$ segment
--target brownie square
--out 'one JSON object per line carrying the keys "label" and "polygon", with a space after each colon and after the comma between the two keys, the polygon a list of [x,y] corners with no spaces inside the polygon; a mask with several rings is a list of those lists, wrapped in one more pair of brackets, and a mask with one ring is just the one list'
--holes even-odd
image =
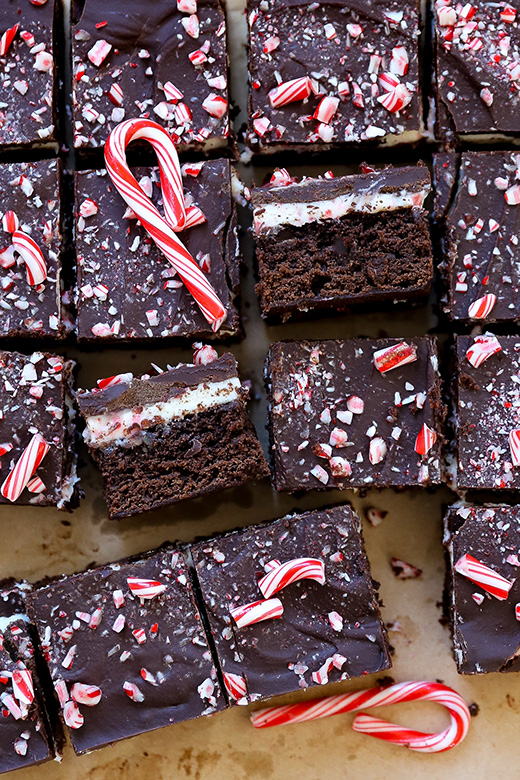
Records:
{"label": "brownie square", "polygon": [[0,581],[0,698],[2,706],[2,716],[0,722],[0,773],[41,763],[54,758],[57,748],[53,731],[45,707],[43,692],[38,669],[38,651],[33,641],[32,632],[26,613],[26,599],[31,587],[27,582],[17,583],[13,580]]}
{"label": "brownie square", "polygon": [[519,244],[520,216],[516,202],[520,197],[520,187],[517,183],[520,157],[514,152],[467,152],[460,155],[449,155],[452,159],[448,166],[457,166],[458,178],[453,184],[443,232],[443,270],[447,291],[446,311],[453,321],[481,321],[485,322],[516,321],[520,318],[520,248]]}
{"label": "brownie square", "polygon": [[[360,520],[348,505],[290,516],[272,522],[236,531],[190,547],[208,620],[230,702],[243,704],[300,689],[381,671],[391,666],[386,636],[379,612],[379,607],[362,541]],[[258,580],[277,565],[311,558],[324,566],[324,583],[306,578],[295,581],[274,594],[284,608],[280,616],[240,627],[230,613],[234,609],[263,599]]]}
{"label": "brownie square", "polygon": [[[318,311],[339,312],[354,304],[413,301],[429,295],[433,277],[432,251],[426,211],[421,207],[430,190],[430,177],[426,166],[391,168],[338,178],[306,178],[301,181],[255,189],[251,193],[255,246],[259,278],[257,289],[263,316],[287,319],[308,316]],[[278,170],[273,177],[274,181],[283,173]]]}
{"label": "brownie square", "polygon": [[[454,653],[458,672],[462,674],[479,674],[489,672],[509,672],[520,671],[518,620],[515,611],[520,600],[520,580],[518,576],[520,545],[520,506],[490,506],[483,507],[461,505],[450,507],[445,519],[445,542],[448,558],[448,594],[453,636]],[[490,577],[494,573],[505,579],[507,595],[502,599],[496,598],[480,585],[459,572],[461,558],[468,555],[491,570]]]}
{"label": "brownie square", "polygon": [[456,136],[487,133],[511,135],[519,133],[520,99],[516,85],[520,75],[519,56],[520,36],[518,14],[520,7],[518,0],[502,3],[456,4],[449,1],[435,3],[433,11],[435,31],[435,66],[434,93],[436,104],[436,133],[439,138],[452,143]]}
{"label": "brownie square", "polygon": [[191,148],[208,150],[227,145],[229,133],[226,27],[224,5],[220,0],[157,0],[145,3],[140,0],[126,0],[123,13],[120,5],[112,0],[75,0],[72,7],[73,15],[72,53],[73,59],[73,103],[74,147],[85,149],[102,146],[112,129],[124,119],[139,117],[151,118],[165,127],[180,150]]}
{"label": "brownie square", "polygon": [[[78,337],[80,341],[102,343],[108,341],[148,340],[160,337],[201,337],[205,339],[236,335],[241,327],[234,300],[239,288],[240,259],[237,232],[236,208],[231,192],[233,174],[228,160],[217,160],[182,166],[186,203],[199,206],[207,221],[179,233],[179,237],[195,260],[199,263],[227,311],[227,318],[215,335],[194,299],[167,259],[134,216],[128,216],[129,210],[106,171],[79,171],[75,173],[76,191],[75,198],[76,228]],[[134,169],[133,173],[157,206],[162,210],[162,199],[158,169]]]}
{"label": "brownie square", "polygon": [[456,453],[456,485],[459,489],[482,488],[497,490],[520,488],[520,462],[517,449],[519,382],[520,356],[520,336],[497,336],[486,334],[482,336],[458,336],[456,340],[456,385],[454,389],[456,433],[455,439]]}
{"label": "brownie square", "polygon": [[291,147],[316,149],[362,142],[383,144],[409,143],[421,140],[423,127],[418,61],[419,5],[412,0],[392,0],[383,4],[378,0],[312,3],[294,0],[284,3],[273,0],[248,0],[249,42],[249,75],[250,79],[248,141],[255,150],[272,151]]}
{"label": "brownie square", "polygon": [[138,734],[220,710],[224,707],[200,615],[193,596],[184,555],[173,546],[168,545],[142,556],[95,568],[51,582],[36,590],[28,596],[28,612],[38,630],[62,712],[75,752],[80,754]]}
{"label": "brownie square", "polygon": [[266,380],[269,404],[269,423],[274,465],[274,484],[277,490],[291,493],[316,489],[378,487],[398,487],[437,484],[441,481],[441,450],[444,407],[442,403],[436,340],[430,337],[403,339],[372,339],[279,342],[271,345],[266,364]]}
{"label": "brownie square", "polygon": [[86,422],[84,437],[92,456],[102,473],[109,517],[116,518],[129,516],[267,476],[269,471],[246,407],[247,391],[241,384],[235,359],[230,353],[217,357],[215,352],[213,361],[206,364],[180,364],[157,375],[134,378],[130,372],[100,382],[101,387],[90,392],[80,391],[77,395],[80,411]]}
{"label": "brownie square", "polygon": [[0,351],[0,504],[11,504],[41,506],[54,506],[60,509],[66,509],[77,504],[79,494],[76,467],[74,413],[72,409],[72,375],[75,363],[59,356],[38,352],[28,356],[19,353]]}
{"label": "brownie square", "polygon": [[7,48],[0,59],[0,146],[14,146],[47,145],[56,140],[56,67],[53,55],[54,26],[59,3],[54,1],[33,3],[20,0],[5,0],[0,6],[0,29]]}
{"label": "brownie square", "polygon": [[[61,261],[62,253],[60,179],[60,167],[57,160],[7,164],[0,165],[0,183],[3,194],[1,215],[2,219],[3,236],[0,248],[0,337],[51,337],[55,339],[64,338],[70,326],[62,304]],[[46,277],[43,282],[34,284],[35,278],[29,279],[26,265],[20,253],[14,249],[11,236],[13,228],[28,235],[37,245],[43,256]]]}

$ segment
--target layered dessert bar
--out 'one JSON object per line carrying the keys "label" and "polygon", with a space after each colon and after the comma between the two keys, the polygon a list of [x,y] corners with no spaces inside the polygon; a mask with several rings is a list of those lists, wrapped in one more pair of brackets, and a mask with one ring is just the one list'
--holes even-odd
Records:
{"label": "layered dessert bar", "polygon": [[247,482],[268,475],[268,468],[246,407],[247,391],[240,382],[235,359],[230,353],[219,357],[214,353],[212,362],[178,365],[154,376],[133,377],[130,373],[99,381],[99,387],[90,392],[80,391],[77,396],[79,407],[86,424],[84,437],[92,456],[103,476],[105,496],[110,518],[124,517]]}
{"label": "layered dessert bar", "polygon": [[230,703],[245,704],[275,695],[381,671],[391,666],[386,636],[379,612],[379,606],[363,545],[360,520],[348,505],[308,512],[226,534],[190,546],[202,597]]}
{"label": "layered dessert bar", "polygon": [[257,288],[263,316],[287,319],[318,311],[337,312],[355,304],[417,300],[429,294],[433,277],[432,251],[426,212],[423,203],[430,190],[430,175],[425,165],[415,167],[391,168],[338,178],[308,178],[296,183],[278,170],[273,177],[275,186],[253,189],[251,195],[254,234],[259,280]]}
{"label": "layered dessert bar", "polygon": [[518,415],[520,400],[519,372],[520,368],[520,336],[496,336],[488,334],[473,336],[458,336],[456,340],[456,370],[453,391],[456,459],[454,476],[456,487],[463,490],[472,488],[499,489],[518,489],[520,485],[520,425]]}
{"label": "layered dessert bar", "polygon": [[277,490],[293,493],[315,489],[424,486],[441,483],[441,449],[445,409],[442,402],[436,339],[429,337],[406,339],[372,339],[278,342],[271,345],[266,364],[266,381],[269,405],[269,427],[273,454],[274,484]]}
{"label": "layered dessert bar", "polygon": [[41,763],[54,758],[58,750],[54,732],[46,710],[39,673],[38,652],[33,641],[32,630],[26,612],[26,599],[31,586],[27,583],[17,583],[12,580],[0,581],[0,698],[2,713],[0,724],[0,773]]}
{"label": "layered dessert bar", "polygon": [[56,88],[57,84],[56,67],[53,51],[54,26],[56,22],[59,3],[54,0],[46,2],[22,2],[18,0],[1,3],[0,15],[0,146],[22,147],[48,145],[56,140]]}
{"label": "layered dessert bar", "polygon": [[62,510],[77,505],[79,493],[76,465],[74,411],[72,407],[72,375],[75,363],[60,356],[37,352],[29,356],[14,352],[0,351],[0,504],[11,504],[41,506],[54,506]]}
{"label": "layered dessert bar", "polygon": [[458,176],[453,179],[451,188],[446,187],[445,199],[448,203],[445,218],[441,225],[442,233],[443,271],[447,293],[446,311],[453,321],[474,322],[517,321],[520,317],[520,249],[519,242],[520,220],[520,185],[517,180],[520,173],[520,154],[502,151],[486,152],[466,152],[461,155],[448,155],[443,172],[457,168]]}
{"label": "layered dessert bar", "polygon": [[498,3],[484,1],[472,4],[456,3],[451,0],[435,0],[433,11],[435,34],[435,53],[433,91],[435,106],[435,128],[437,137],[452,145],[458,137],[478,139],[482,134],[488,134],[492,140],[499,136],[517,136],[519,132],[520,98],[517,85],[520,77],[520,35],[518,23],[519,5],[517,1]]}
{"label": "layered dessert bar", "polygon": [[59,163],[55,160],[49,161],[42,160],[35,162],[6,164],[0,165],[0,182],[2,189],[1,225],[2,239],[0,246],[0,335],[4,337],[48,337],[59,339],[64,337],[69,327],[66,313],[62,304],[61,261],[62,249],[60,183]]}
{"label": "layered dessert bar", "polygon": [[475,506],[462,505],[450,507],[445,519],[445,542],[448,565],[448,597],[453,636],[454,654],[459,674],[479,674],[489,672],[509,672],[520,671],[518,624],[520,616],[520,580],[518,576],[520,563],[518,556],[520,551],[520,507],[503,505]]}
{"label": "layered dessert bar", "polygon": [[385,145],[417,142],[421,139],[423,128],[418,56],[419,30],[419,4],[411,0],[394,0],[384,3],[374,0],[314,3],[297,0],[281,3],[276,0],[248,0],[249,46],[249,104],[248,143],[254,149],[268,152],[291,148],[317,150],[329,147],[363,143]]}
{"label": "layered dessert bar", "polygon": [[92,569],[53,581],[33,591],[28,598],[28,612],[39,633],[63,719],[75,751],[80,754],[138,734],[224,709],[224,705],[200,615],[195,602],[183,553],[169,545],[145,555]]}
{"label": "layered dessert bar", "polygon": [[[216,160],[182,165],[185,200],[188,206],[197,207],[202,213],[201,222],[179,233],[179,237],[205,275],[227,310],[227,317],[215,335],[194,299],[166,258],[119,194],[106,170],[75,172],[75,179],[78,339],[85,342],[148,340],[160,337],[224,337],[238,334],[240,324],[234,300],[239,288],[240,259],[237,232],[236,208],[231,192],[233,174],[228,160]],[[134,174],[152,202],[162,210],[162,199],[158,169],[133,169]]]}
{"label": "layered dessert bar", "polygon": [[229,129],[226,28],[224,4],[219,0],[157,0],[147,3],[137,0],[128,0],[123,9],[116,3],[103,0],[72,0],[73,106],[74,142],[75,148],[88,149],[102,146],[112,129],[124,119],[139,117],[152,118],[163,125],[181,151],[188,148],[207,151],[227,145]]}

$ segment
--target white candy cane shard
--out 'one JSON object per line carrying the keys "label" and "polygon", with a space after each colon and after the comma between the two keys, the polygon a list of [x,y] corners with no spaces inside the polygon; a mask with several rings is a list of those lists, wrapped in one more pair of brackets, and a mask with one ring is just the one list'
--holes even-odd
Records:
{"label": "white candy cane shard", "polygon": [[259,622],[274,618],[280,618],[284,611],[282,603],[278,598],[270,598],[272,599],[261,600],[237,607],[231,610],[231,615],[238,628],[242,628]]}
{"label": "white candy cane shard", "polygon": [[73,700],[66,702],[63,708],[63,717],[67,726],[72,729],[78,729],[82,727],[84,723],[84,718],[75,702]]}
{"label": "white candy cane shard", "polygon": [[375,352],[373,356],[374,365],[380,373],[385,373],[400,366],[413,362],[417,359],[417,349],[415,345],[404,342],[403,342],[384,348]]}
{"label": "white candy cane shard", "polygon": [[486,334],[481,336],[477,336],[474,342],[469,348],[466,353],[466,356],[471,365],[477,368],[490,357],[503,349],[499,341],[494,335]]}
{"label": "white candy cane shard", "polygon": [[509,436],[509,443],[511,455],[511,459],[514,466],[520,466],[520,429],[515,429],[510,431]]}
{"label": "white candy cane shard", "polygon": [[320,584],[325,584],[325,577],[324,562],[318,559],[306,558],[302,558],[289,561],[272,570],[259,580],[258,585],[265,599],[270,598],[273,594],[295,582],[302,579],[309,579],[317,581]]}
{"label": "white candy cane shard", "polygon": [[481,587],[487,592],[499,600],[506,600],[512,587],[514,580],[510,581],[489,567],[481,563],[471,555],[465,554],[455,563],[454,567],[455,571]]}
{"label": "white candy cane shard", "polygon": [[245,696],[247,692],[247,686],[245,680],[242,676],[236,674],[223,672],[224,684],[227,692],[234,700],[238,700]]}
{"label": "white candy cane shard", "polygon": [[71,690],[71,696],[73,700],[80,704],[88,706],[94,706],[98,704],[101,699],[102,693],[100,688],[94,685],[90,685],[81,683],[73,683]]}
{"label": "white candy cane shard", "polygon": [[140,690],[136,684],[126,681],[123,684],[123,689],[132,701],[140,703],[140,702],[144,701],[144,694]]}
{"label": "white candy cane shard", "polygon": [[34,699],[34,690],[31,671],[23,666],[13,671],[12,676],[13,693],[16,699],[23,704],[30,705]]}
{"label": "white candy cane shard", "polygon": [[484,319],[490,314],[496,303],[497,297],[495,294],[489,293],[471,303],[468,308],[468,316],[472,319]]}
{"label": "white candy cane shard", "polygon": [[33,435],[31,440],[0,488],[2,496],[12,502],[16,501],[19,497],[49,450],[49,446],[41,434],[38,433]]}
{"label": "white candy cane shard", "polygon": [[22,258],[26,266],[27,278],[29,285],[36,286],[44,282],[47,277],[47,267],[45,259],[42,252],[34,240],[22,231],[17,230],[12,233],[12,242],[14,247]]}
{"label": "white candy cane shard", "polygon": [[301,77],[287,82],[283,82],[269,92],[268,96],[272,107],[275,108],[294,102],[306,99],[312,93],[312,85],[309,77]]}
{"label": "white candy cane shard", "polygon": [[369,460],[372,465],[376,465],[383,461],[386,456],[387,452],[387,446],[385,441],[380,437],[375,437],[370,441],[369,448]]}
{"label": "white candy cane shard", "polygon": [[132,593],[140,598],[146,599],[150,599],[162,593],[166,590],[166,585],[163,584],[157,581],[143,579],[131,577],[132,578],[127,578],[128,585]]}

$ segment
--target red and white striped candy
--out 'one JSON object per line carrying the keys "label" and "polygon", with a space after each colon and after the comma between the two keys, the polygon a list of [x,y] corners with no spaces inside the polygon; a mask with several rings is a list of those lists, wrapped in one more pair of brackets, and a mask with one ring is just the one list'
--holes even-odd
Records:
{"label": "red and white striped candy", "polygon": [[106,40],[100,39],[94,45],[87,53],[87,56],[90,62],[97,67],[101,67],[100,66],[106,58],[112,49],[112,45],[108,42]]}
{"label": "red and white striped candy", "polygon": [[259,580],[258,585],[265,599],[270,598],[273,594],[295,582],[302,579],[309,579],[314,580],[323,585],[325,582],[325,573],[323,561],[318,559],[306,558],[302,558],[289,561],[272,570]]}
{"label": "red and white striped candy", "polygon": [[373,361],[375,366],[380,373],[384,373],[395,368],[417,360],[417,350],[415,345],[404,342],[403,342],[384,348],[375,352],[373,356]]}
{"label": "red and white striped candy", "polygon": [[270,619],[282,617],[284,609],[282,603],[278,598],[272,598],[254,602],[231,609],[231,615],[238,628],[242,628],[250,625]]}
{"label": "red and white striped candy", "polygon": [[34,476],[36,477],[31,478],[27,484],[27,490],[32,493],[38,493],[46,491],[46,486],[38,476]]}
{"label": "red and white striped candy", "polygon": [[193,358],[193,363],[196,365],[207,365],[218,358],[218,352],[211,346],[196,342],[196,343],[192,345],[194,349]]}
{"label": "red and white striped candy", "polygon": [[63,708],[63,717],[67,726],[72,729],[78,729],[82,727],[84,723],[84,718],[80,711],[75,701],[67,701]]}
{"label": "red and white striped candy", "polygon": [[164,592],[167,586],[157,581],[137,578],[131,577],[133,578],[127,578],[128,585],[132,593],[142,599],[151,599]]}
{"label": "red and white striped candy", "polygon": [[520,185],[517,184],[507,189],[504,195],[506,202],[510,205],[518,205],[520,202]]}
{"label": "red and white striped candy", "polygon": [[88,706],[94,706],[98,704],[101,699],[102,693],[100,688],[94,685],[90,685],[81,683],[73,683],[70,693],[73,700],[80,704]]}
{"label": "red and white striped candy", "polygon": [[223,672],[223,676],[224,684],[227,692],[234,700],[238,700],[247,694],[247,688],[245,680],[242,676],[236,674]]}
{"label": "red and white striped candy", "polygon": [[12,233],[12,241],[13,245],[22,258],[26,266],[27,278],[29,285],[34,286],[41,284],[47,277],[47,269],[46,262],[41,250],[33,239],[21,231],[17,230]]}
{"label": "red and white striped candy", "polygon": [[303,100],[309,97],[312,91],[312,87],[310,77],[305,76],[287,82],[283,82],[269,92],[269,99],[272,107],[275,108],[297,101]]}
{"label": "red and white striped candy", "polygon": [[390,72],[403,77],[407,72],[409,64],[409,56],[404,46],[397,46],[392,49],[390,65]]}
{"label": "red and white striped candy", "polygon": [[410,103],[412,99],[412,95],[405,85],[399,83],[394,89],[378,97],[377,101],[381,103],[387,110],[393,113],[399,112]]}
{"label": "red and white striped candy", "polygon": [[15,699],[11,694],[5,692],[0,695],[0,700],[4,706],[13,717],[16,721],[24,717],[21,709],[18,705]]}
{"label": "red and white striped candy", "polygon": [[372,465],[376,465],[383,461],[386,456],[387,452],[387,447],[386,443],[383,438],[379,437],[375,437],[370,441],[369,448],[369,460]]}
{"label": "red and white striped candy", "polygon": [[[110,133],[105,146],[106,167],[118,191],[152,238],[176,270],[215,332],[226,318],[226,309],[198,265],[178,238],[176,232],[183,230],[186,222],[186,212],[181,174],[176,149],[167,132],[158,124],[146,119],[131,119],[123,122]],[[164,207],[164,218],[158,211],[139,185],[129,168],[126,159],[126,146],[132,141],[140,138],[146,140],[153,146],[158,158]]]}
{"label": "red and white striped candy", "polygon": [[516,16],[516,9],[510,6],[506,5],[500,12],[500,16],[503,22],[508,23],[514,23]]}
{"label": "red and white striped candy", "polygon": [[489,567],[479,561],[469,554],[465,554],[455,563],[454,568],[456,572],[464,576],[472,582],[479,585],[487,592],[499,600],[506,600],[514,581],[510,581]]}
{"label": "red and white striped candy", "polygon": [[23,704],[30,705],[34,699],[34,690],[31,671],[23,666],[13,671],[12,676],[13,693],[16,699]]}
{"label": "red and white striped candy", "polygon": [[497,297],[495,294],[489,293],[474,301],[468,308],[468,316],[473,319],[482,319],[488,316],[491,312],[496,303]]}
{"label": "red and white striped candy", "polygon": [[17,500],[27,485],[27,484],[49,450],[49,446],[41,434],[38,433],[33,435],[31,440],[0,488],[2,496],[12,502]]}
{"label": "red and white striped candy", "polygon": [[435,431],[431,429],[424,423],[416,438],[415,445],[415,451],[422,456],[428,453],[434,445],[437,439],[437,435]]}
{"label": "red and white striped candy", "polygon": [[339,99],[331,96],[325,96],[320,102],[313,116],[314,119],[324,123],[329,124],[337,111],[339,103]]}
{"label": "red and white striped candy", "polygon": [[133,374],[131,372],[127,372],[110,377],[98,380],[97,381],[98,388],[101,389],[122,383],[127,383],[131,382],[133,378]]}
{"label": "red and white striped candy", "polygon": [[509,436],[509,443],[511,455],[511,459],[514,466],[520,466],[520,429],[515,429],[510,431]]}
{"label": "red and white striped candy", "polygon": [[348,410],[354,414],[362,414],[364,410],[364,400],[357,396],[353,395],[348,398],[346,402]]}
{"label": "red and white striped candy", "polygon": [[327,697],[319,700],[303,702],[298,704],[272,707],[255,712],[251,717],[252,724],[257,728],[261,728],[307,721],[360,710],[369,707],[376,707],[412,701],[430,701],[438,703],[445,707],[450,715],[450,726],[441,732],[429,734],[413,730],[366,715],[360,715],[355,718],[352,727],[357,732],[364,733],[394,744],[402,745],[418,752],[431,753],[443,752],[457,746],[467,735],[471,720],[469,709],[462,697],[449,687],[433,682],[407,682],[391,685],[385,688],[375,688]]}
{"label": "red and white striped candy", "polygon": [[477,368],[490,357],[502,350],[499,340],[493,335],[476,336],[474,343],[469,348],[466,353],[466,356],[471,365]]}
{"label": "red and white striped candy", "polygon": [[228,107],[227,100],[221,96],[211,93],[202,103],[202,106],[207,113],[216,118],[222,118],[226,114]]}
{"label": "red and white striped candy", "polygon": [[123,689],[132,701],[141,703],[140,702],[144,701],[144,696],[138,687],[138,686],[131,682],[125,681],[123,684]]}
{"label": "red and white striped candy", "polygon": [[14,233],[18,229],[19,225],[19,220],[15,212],[10,210],[3,215],[2,220],[2,226],[3,230],[10,233]]}
{"label": "red and white striped candy", "polygon": [[3,34],[0,39],[0,57],[4,57],[7,53],[16,35],[20,25],[17,22],[13,27],[6,30]]}
{"label": "red and white striped candy", "polygon": [[98,206],[92,199],[88,198],[81,203],[79,208],[79,212],[82,217],[89,217],[94,215],[98,213]]}

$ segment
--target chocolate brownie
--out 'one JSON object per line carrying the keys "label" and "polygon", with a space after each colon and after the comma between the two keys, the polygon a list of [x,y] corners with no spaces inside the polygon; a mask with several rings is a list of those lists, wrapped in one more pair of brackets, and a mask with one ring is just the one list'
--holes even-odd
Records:
{"label": "chocolate brownie", "polygon": [[[190,547],[225,686],[231,703],[246,704],[256,700],[300,689],[381,671],[391,666],[388,647],[368,563],[363,546],[360,520],[349,506],[339,506],[332,509],[308,512],[226,534]],[[267,591],[266,574],[275,581]],[[279,582],[289,581],[286,588]]]}
{"label": "chocolate brownie", "polygon": [[456,464],[455,483],[459,489],[481,488],[492,489],[520,489],[520,434],[518,416],[520,392],[519,378],[520,362],[520,336],[497,336],[486,334],[477,336],[458,336],[456,340],[456,382],[454,386]]}
{"label": "chocolate brownie", "polygon": [[449,509],[445,519],[445,544],[448,555],[448,594],[453,636],[454,654],[459,674],[520,671],[518,624],[520,612],[520,580],[518,576],[520,563],[518,556],[520,552],[520,506],[478,506],[456,505]]}
{"label": "chocolate brownie", "polygon": [[59,2],[52,0],[48,2],[28,2],[24,0],[3,0],[0,10],[0,146],[14,146],[47,145],[56,140],[56,69],[53,53],[54,28]]}
{"label": "chocolate brownie", "polygon": [[423,132],[421,97],[418,61],[419,4],[413,0],[349,0],[339,3],[333,0],[320,3],[291,0],[281,3],[276,0],[248,0],[249,42],[249,74],[250,80],[248,142],[254,150],[272,151],[292,147],[318,149],[362,142],[382,144],[409,143],[419,141]]}
{"label": "chocolate brownie", "polygon": [[252,189],[253,226],[259,277],[257,288],[263,316],[289,318],[319,311],[341,311],[353,304],[389,301],[406,301],[423,298],[429,294],[433,277],[432,252],[426,213],[422,205],[431,188],[428,169],[423,165],[415,167],[391,168],[338,178],[305,178],[300,182],[294,182],[278,170],[273,176],[273,186]]}
{"label": "chocolate brownie", "polygon": [[41,506],[53,506],[64,510],[77,504],[79,494],[76,466],[74,411],[72,407],[72,375],[75,363],[59,356],[38,352],[28,356],[19,353],[0,351],[0,504],[11,504]]}
{"label": "chocolate brownie", "polygon": [[6,164],[0,166],[0,183],[2,190],[1,226],[3,233],[2,244],[0,248],[0,337],[51,337],[55,339],[63,339],[70,327],[69,317],[62,303],[62,255],[60,173],[59,163],[55,160],[49,161],[41,160],[37,162]]}
{"label": "chocolate brownie", "polygon": [[93,458],[102,472],[105,496],[110,518],[125,517],[190,498],[244,483],[268,475],[268,468],[246,407],[247,391],[240,383],[235,358],[228,353],[219,357],[209,346],[211,363],[205,364],[180,364],[157,375],[134,378],[130,372],[99,382],[101,387],[90,392],[80,391],[77,396],[80,411],[86,422],[84,437]]}
{"label": "chocolate brownie", "polygon": [[220,710],[224,707],[200,615],[194,599],[184,556],[178,549],[169,545],[142,556],[95,568],[48,583],[33,591],[28,598],[28,612],[37,628],[61,709],[63,721],[68,728],[74,750],[80,754],[135,735]]}
{"label": "chocolate brownie", "polygon": [[476,135],[485,133],[515,135],[519,134],[520,100],[517,85],[520,75],[520,38],[518,14],[520,7],[517,0],[502,2],[456,3],[451,0],[438,0],[433,7],[436,42],[434,93],[436,104],[436,135],[452,144],[458,135]]}
{"label": "chocolate brownie", "polygon": [[[206,221],[179,233],[179,237],[193,257],[199,264],[227,310],[227,318],[215,335],[192,296],[164,255],[127,207],[106,171],[78,171],[75,175],[78,337],[80,341],[101,343],[109,341],[148,340],[160,337],[224,337],[237,334],[240,325],[234,299],[238,291],[240,259],[237,232],[236,208],[231,192],[233,174],[228,160],[216,160],[182,166],[186,202],[201,209]],[[133,173],[154,203],[162,208],[159,172],[155,169],[134,169]]]}
{"label": "chocolate brownie", "polygon": [[467,152],[459,156],[452,154],[447,164],[451,169],[458,167],[458,178],[453,181],[449,198],[451,204],[442,223],[443,271],[447,293],[446,310],[452,320],[459,321],[477,320],[486,322],[505,321],[517,321],[520,317],[520,249],[519,242],[520,220],[520,186],[517,178],[520,174],[520,154],[501,151]]}
{"label": "chocolate brownie", "polygon": [[441,481],[441,450],[444,410],[441,393],[436,340],[430,337],[403,339],[372,339],[279,342],[271,345],[266,366],[266,380],[269,404],[269,422],[274,464],[274,485],[278,491],[294,492],[325,488],[402,487],[437,484]]}
{"label": "chocolate brownie", "polygon": [[103,145],[112,129],[124,119],[139,117],[152,118],[164,125],[180,150],[191,148],[208,150],[227,145],[229,133],[226,28],[224,5],[220,0],[158,0],[144,3],[140,0],[126,0],[123,8],[114,0],[72,0],[73,26],[72,44],[73,64],[73,115],[75,148],[91,148]]}
{"label": "chocolate brownie", "polygon": [[0,773],[41,763],[54,758],[57,747],[44,702],[43,691],[38,672],[37,651],[31,634],[32,630],[26,612],[26,599],[31,587],[28,583],[17,583],[13,580],[0,581],[0,697],[2,713],[0,732]]}

